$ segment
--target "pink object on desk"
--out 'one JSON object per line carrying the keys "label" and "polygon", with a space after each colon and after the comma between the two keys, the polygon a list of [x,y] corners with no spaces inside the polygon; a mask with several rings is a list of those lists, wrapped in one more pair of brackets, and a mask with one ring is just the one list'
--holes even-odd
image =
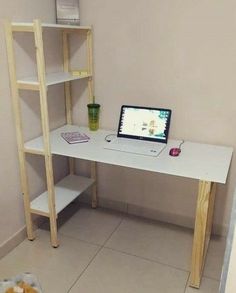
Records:
{"label": "pink object on desk", "polygon": [[174,157],[179,156],[180,152],[181,154],[181,149],[179,148],[171,148],[169,152],[170,157],[171,156],[176,156]]}

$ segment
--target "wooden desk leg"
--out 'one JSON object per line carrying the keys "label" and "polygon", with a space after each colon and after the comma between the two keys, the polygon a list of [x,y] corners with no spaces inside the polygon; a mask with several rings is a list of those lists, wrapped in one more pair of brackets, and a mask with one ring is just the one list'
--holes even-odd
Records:
{"label": "wooden desk leg", "polygon": [[212,224],[214,208],[214,204],[216,187],[216,183],[205,181],[199,180],[199,188],[198,193],[196,213],[194,235],[192,253],[192,261],[191,268],[190,281],[189,285],[192,287],[199,288],[200,284],[206,256],[207,251],[211,233]]}
{"label": "wooden desk leg", "polygon": [[97,170],[96,162],[91,162],[91,179],[92,177],[95,181],[92,187],[92,208],[97,208],[98,199],[97,198],[97,172],[96,168]]}

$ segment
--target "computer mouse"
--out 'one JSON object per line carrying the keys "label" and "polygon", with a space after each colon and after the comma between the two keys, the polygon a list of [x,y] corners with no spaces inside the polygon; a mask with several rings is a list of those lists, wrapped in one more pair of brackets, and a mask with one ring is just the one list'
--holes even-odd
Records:
{"label": "computer mouse", "polygon": [[181,149],[179,148],[171,148],[169,152],[170,157],[171,156],[175,156],[176,157],[177,155],[178,157],[181,151]]}

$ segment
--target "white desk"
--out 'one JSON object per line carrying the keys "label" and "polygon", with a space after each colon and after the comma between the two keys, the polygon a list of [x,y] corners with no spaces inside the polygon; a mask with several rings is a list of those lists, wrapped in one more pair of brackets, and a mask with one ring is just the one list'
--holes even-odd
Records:
{"label": "white desk", "polygon": [[[172,175],[195,179],[199,180],[199,187],[196,212],[194,235],[192,254],[192,260],[190,282],[190,286],[199,288],[206,254],[211,232],[216,183],[225,183],[230,165],[233,149],[228,147],[186,142],[182,146],[182,151],[179,157],[172,157],[168,154],[171,147],[179,145],[180,141],[169,140],[168,145],[158,157],[151,157],[115,151],[104,149],[105,139],[106,135],[112,133],[111,131],[100,130],[95,132],[89,132],[87,128],[67,125],[53,131],[50,136],[51,142],[51,150],[53,154],[61,155],[76,158],[133,168]],[[71,145],[64,141],[60,136],[61,132],[72,131],[76,131],[76,129],[89,135],[91,139],[88,143],[84,143]],[[36,153],[41,154],[43,150],[42,136],[29,142],[25,143],[25,151],[31,153]]]}

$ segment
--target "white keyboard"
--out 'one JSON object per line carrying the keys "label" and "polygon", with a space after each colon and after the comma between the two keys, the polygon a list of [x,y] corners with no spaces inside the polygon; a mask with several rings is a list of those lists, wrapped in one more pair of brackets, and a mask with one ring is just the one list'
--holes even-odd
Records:
{"label": "white keyboard", "polygon": [[159,153],[165,148],[166,144],[146,141],[134,140],[123,138],[114,138],[110,143],[106,143],[104,147],[106,149],[108,149],[118,151],[131,153],[136,154],[151,156],[158,156]]}

